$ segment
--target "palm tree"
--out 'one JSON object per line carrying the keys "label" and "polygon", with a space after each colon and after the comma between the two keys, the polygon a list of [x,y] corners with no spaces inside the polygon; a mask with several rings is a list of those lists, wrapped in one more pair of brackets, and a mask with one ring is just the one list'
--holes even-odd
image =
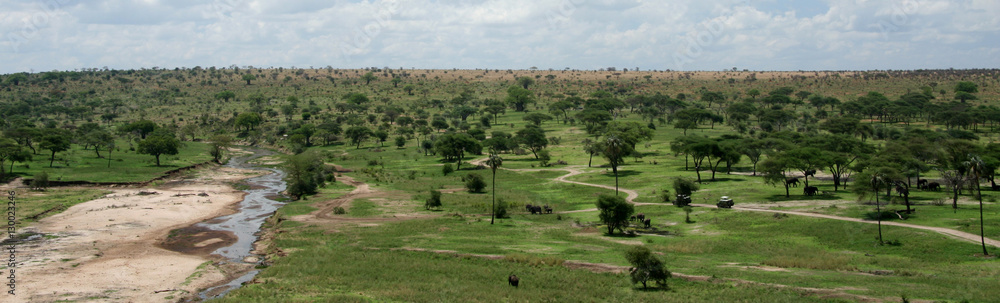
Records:
{"label": "palm tree", "polygon": [[896,174],[894,169],[886,167],[879,167],[877,168],[873,168],[873,171],[865,178],[869,181],[869,185],[872,191],[872,195],[875,197],[877,210],[876,217],[878,221],[878,233],[880,245],[884,244],[882,235],[881,220],[882,213],[881,212],[879,197],[880,189],[891,184]]}
{"label": "palm tree", "polygon": [[608,136],[605,143],[603,154],[608,160],[612,168],[615,178],[616,183],[615,188],[617,197],[619,190],[619,186],[617,170],[618,167],[622,162],[624,155],[624,148],[625,142],[613,134]]}
{"label": "palm tree", "polygon": [[492,194],[491,222],[491,225],[494,224],[495,210],[495,197],[496,193],[495,180],[496,171],[502,164],[503,159],[498,155],[494,153],[491,153],[488,160],[485,163],[491,168],[492,172],[492,187],[493,185]]}
{"label": "palm tree", "polygon": [[975,183],[977,191],[977,195],[979,202],[980,214],[981,242],[984,256],[988,256],[988,252],[985,245],[983,209],[983,205],[980,188],[980,180],[981,174],[985,169],[985,165],[979,156],[973,155],[969,155],[969,160],[963,162],[963,166],[968,167],[968,173],[974,183]]}

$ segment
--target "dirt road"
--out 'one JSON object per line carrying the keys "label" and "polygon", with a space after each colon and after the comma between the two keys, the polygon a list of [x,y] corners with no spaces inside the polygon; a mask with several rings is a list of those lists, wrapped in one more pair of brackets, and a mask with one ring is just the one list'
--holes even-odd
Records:
{"label": "dirt road", "polygon": [[[948,236],[973,242],[980,243],[981,239],[979,235],[964,232],[952,229],[911,224],[889,221],[883,221],[882,225],[894,226],[918,229],[936,232]],[[878,222],[865,220],[854,218],[795,211],[785,211],[755,208],[733,207],[734,210],[760,212],[779,213],[792,215],[855,222],[873,224],[877,224]],[[567,178],[585,173],[580,166],[570,166],[564,168],[542,169],[508,169],[512,171],[567,171],[568,174],[555,178],[554,181],[615,190],[613,186],[594,184],[567,180]],[[654,205],[665,206],[670,204],[648,203],[637,203],[633,201],[638,197],[638,191],[620,188],[618,190],[628,194],[626,200],[636,205]],[[986,238],[984,243],[996,247],[1000,247],[1000,241],[992,239]],[[562,212],[560,213],[572,213],[597,211],[596,208]],[[718,206],[703,204],[690,204],[693,206],[700,207],[715,208]],[[488,159],[479,159],[471,162],[474,165],[480,165]]]}
{"label": "dirt road", "polygon": [[[956,238],[970,241],[980,243],[981,239],[979,235],[964,232],[952,229],[911,224],[889,221],[882,221],[881,225],[904,227],[932,231]],[[763,209],[755,208],[751,208],[733,207],[733,210],[775,213],[800,216],[855,222],[873,224],[878,224],[878,221],[871,221],[854,218],[829,215],[805,212],[789,211]],[[996,247],[1000,247],[1000,241],[988,238],[986,238],[984,243]],[[714,205],[700,204],[690,204],[694,207],[718,208]]]}

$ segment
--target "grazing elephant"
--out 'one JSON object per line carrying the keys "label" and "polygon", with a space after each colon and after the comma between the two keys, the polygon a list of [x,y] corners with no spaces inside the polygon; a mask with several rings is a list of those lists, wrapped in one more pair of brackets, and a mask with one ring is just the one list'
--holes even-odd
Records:
{"label": "grazing elephant", "polygon": [[926,189],[928,182],[928,180],[926,179],[918,179],[917,183],[917,187],[920,189]]}
{"label": "grazing elephant", "polygon": [[804,176],[815,176],[816,170],[814,169],[810,169],[812,170],[808,170],[804,171]]}
{"label": "grazing elephant", "polygon": [[651,226],[651,219],[645,219],[643,222],[645,228],[650,228]]}
{"label": "grazing elephant", "polygon": [[929,182],[926,187],[926,189],[931,190],[937,191],[940,190],[941,186],[938,182]]}
{"label": "grazing elephant", "polygon": [[532,206],[531,210],[531,214],[542,214],[542,208],[539,206]]}
{"label": "grazing elephant", "polygon": [[545,213],[550,214],[553,212],[553,209],[547,205],[546,204],[543,208],[545,212]]}
{"label": "grazing elephant", "polygon": [[896,185],[895,189],[900,197],[908,196],[908,190],[905,186],[901,185]]}
{"label": "grazing elephant", "polygon": [[518,287],[519,283],[519,279],[515,274],[514,276],[513,274],[508,277],[508,281],[509,285],[516,287]]}
{"label": "grazing elephant", "polygon": [[632,221],[636,221],[637,217],[635,215],[631,215],[629,220]]}
{"label": "grazing elephant", "polygon": [[786,185],[793,187],[797,187],[797,186],[799,183],[799,179],[795,177],[791,178],[787,178],[786,181]]}
{"label": "grazing elephant", "polygon": [[814,186],[808,186],[804,187],[804,194],[808,196],[812,196],[818,193],[818,188]]}
{"label": "grazing elephant", "polygon": [[637,218],[638,222],[643,222],[645,218],[645,214],[644,213],[640,213],[636,215],[636,220]]}
{"label": "grazing elephant", "polygon": [[529,211],[531,211],[533,206],[530,204],[529,204],[525,205],[526,212],[527,211],[531,212]]}

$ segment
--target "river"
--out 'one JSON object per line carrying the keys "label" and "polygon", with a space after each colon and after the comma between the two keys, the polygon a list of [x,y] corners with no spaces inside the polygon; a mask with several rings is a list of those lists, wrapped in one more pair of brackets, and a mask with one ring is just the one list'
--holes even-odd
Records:
{"label": "river", "polygon": [[[257,235],[266,219],[284,204],[272,198],[282,197],[281,192],[285,190],[287,185],[284,179],[287,173],[277,169],[254,166],[248,162],[259,158],[274,155],[276,152],[260,149],[249,149],[253,154],[245,156],[238,156],[231,158],[225,166],[235,168],[257,170],[271,172],[265,175],[248,179],[244,182],[249,185],[249,189],[245,189],[246,195],[240,203],[236,213],[216,218],[196,225],[207,229],[234,233],[237,239],[232,245],[217,249],[212,253],[226,258],[231,262],[243,262],[255,264],[262,260],[262,256],[252,254],[254,242],[258,239]],[[255,269],[225,284],[207,289],[199,294],[202,300],[221,297],[227,293],[240,287],[243,283],[251,280],[260,271]]]}

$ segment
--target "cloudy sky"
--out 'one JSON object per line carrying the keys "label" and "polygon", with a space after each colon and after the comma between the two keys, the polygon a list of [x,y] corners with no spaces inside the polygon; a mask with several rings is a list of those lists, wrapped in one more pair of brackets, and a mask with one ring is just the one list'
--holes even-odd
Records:
{"label": "cloudy sky", "polygon": [[605,67],[684,70],[718,70],[734,68],[756,70],[849,70],[943,68],[1000,68],[1000,0],[829,0],[819,1],[767,0],[495,0],[324,0],[0,0],[0,73],[110,67],[114,69],[227,66],[284,67],[359,67],[428,68],[595,69]]}

